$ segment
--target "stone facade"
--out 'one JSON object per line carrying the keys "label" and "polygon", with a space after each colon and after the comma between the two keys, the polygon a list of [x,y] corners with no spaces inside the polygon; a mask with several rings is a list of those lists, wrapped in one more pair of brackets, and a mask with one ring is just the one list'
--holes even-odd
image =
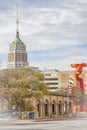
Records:
{"label": "stone facade", "polygon": [[59,79],[58,77],[58,88],[61,89],[67,88],[70,83],[72,83],[73,86],[73,76],[74,72],[72,71],[60,71],[58,75]]}
{"label": "stone facade", "polygon": [[49,96],[45,96],[41,99],[36,101],[35,103],[37,115],[35,118],[38,119],[42,118],[40,119],[51,118],[58,118],[66,116],[69,114],[70,115],[72,115],[72,108],[73,102],[73,98],[62,95],[54,94],[50,94]]}

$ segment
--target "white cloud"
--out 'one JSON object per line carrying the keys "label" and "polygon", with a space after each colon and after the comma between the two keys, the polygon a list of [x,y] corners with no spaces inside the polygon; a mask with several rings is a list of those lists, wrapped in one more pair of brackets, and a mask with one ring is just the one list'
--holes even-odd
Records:
{"label": "white cloud", "polygon": [[4,59],[4,61],[1,61],[0,64],[0,70],[7,68],[7,63]]}
{"label": "white cloud", "polygon": [[[79,0],[72,0],[74,1],[66,0],[47,0],[41,1],[43,0],[37,0],[37,3],[35,0],[29,1],[20,0],[19,15],[19,20],[20,26],[19,24],[20,36],[21,40],[26,44],[28,52],[36,50],[51,50],[60,49],[60,53],[56,54],[55,55],[55,51],[51,51],[50,55],[47,51],[47,56],[46,63],[38,61],[37,62],[32,61],[32,57],[30,54],[29,56],[31,60],[31,64],[33,65],[34,64],[41,67],[41,65],[44,69],[46,66],[56,68],[59,67],[59,69],[64,68],[68,68],[69,64],[75,62],[82,62],[87,60],[86,56],[87,54],[86,48],[87,48],[87,1]],[[7,55],[8,51],[8,47],[11,42],[15,39],[16,27],[16,1],[14,0],[13,1],[9,0],[4,1],[0,0],[0,11],[1,9],[0,16],[0,54]],[[68,57],[64,59],[61,59],[61,55]],[[81,48],[79,45],[84,45],[85,43],[86,47]],[[53,59],[55,59],[55,61],[53,64]],[[40,58],[39,54],[37,59]],[[36,55],[32,53],[34,57]],[[6,60],[7,61],[2,61],[4,62],[8,61]],[[3,66],[5,66],[4,63]]]}

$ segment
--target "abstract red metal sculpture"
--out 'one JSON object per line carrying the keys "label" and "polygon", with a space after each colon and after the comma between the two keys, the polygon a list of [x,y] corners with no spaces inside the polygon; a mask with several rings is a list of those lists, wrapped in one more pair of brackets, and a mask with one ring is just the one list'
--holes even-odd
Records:
{"label": "abstract red metal sculpture", "polygon": [[83,67],[86,67],[87,65],[87,64],[83,63],[79,64],[71,64],[71,67],[76,68],[75,72],[74,73],[74,86],[78,86],[77,85],[79,81],[79,85],[82,92],[84,92],[84,88],[83,79],[80,77],[79,77],[82,72]]}

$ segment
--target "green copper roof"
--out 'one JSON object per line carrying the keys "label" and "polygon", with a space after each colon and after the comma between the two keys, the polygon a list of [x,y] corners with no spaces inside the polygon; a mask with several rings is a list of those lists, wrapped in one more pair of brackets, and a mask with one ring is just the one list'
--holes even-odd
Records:
{"label": "green copper roof", "polygon": [[17,32],[15,40],[14,39],[13,44],[23,44],[23,43],[19,37],[19,33]]}

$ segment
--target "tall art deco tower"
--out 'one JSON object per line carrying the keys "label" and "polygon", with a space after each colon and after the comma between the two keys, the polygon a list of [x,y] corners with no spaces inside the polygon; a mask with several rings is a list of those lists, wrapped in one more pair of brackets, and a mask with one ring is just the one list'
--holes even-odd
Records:
{"label": "tall art deco tower", "polygon": [[24,66],[28,66],[27,57],[26,46],[21,40],[19,36],[19,24],[18,9],[18,0],[17,3],[17,20],[16,25],[17,23],[16,37],[15,39],[9,46],[8,59],[7,68],[16,68]]}

